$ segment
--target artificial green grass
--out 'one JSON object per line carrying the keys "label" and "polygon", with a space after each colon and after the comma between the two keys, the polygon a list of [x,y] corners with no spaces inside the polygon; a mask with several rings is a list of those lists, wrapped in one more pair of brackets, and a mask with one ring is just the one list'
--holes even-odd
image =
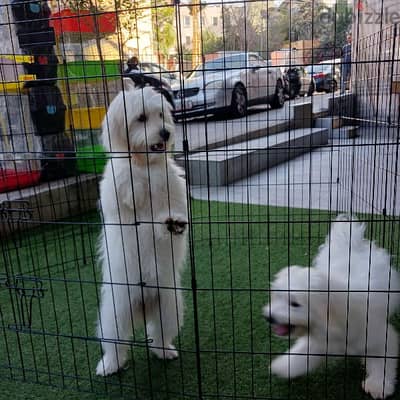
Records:
{"label": "artificial green grass", "polygon": [[[255,398],[264,399],[367,399],[361,390],[362,370],[357,360],[333,361],[308,376],[288,382],[270,376],[268,369],[271,356],[287,349],[289,341],[272,336],[261,314],[261,309],[268,299],[269,282],[276,271],[289,264],[309,265],[328,230],[329,212],[194,201],[191,206],[190,252],[183,280],[186,311],[184,325],[176,342],[181,358],[172,362],[163,362],[150,355],[144,343],[143,333],[137,332],[134,338],[137,344],[131,351],[130,369],[105,379],[95,376],[94,371],[101,354],[100,344],[94,338],[98,304],[99,270],[95,263],[95,247],[100,226],[98,216],[93,214],[52,226],[47,226],[2,242],[3,256],[1,274],[7,271],[9,276],[22,275],[40,278],[43,283],[43,298],[32,300],[32,324],[30,332],[21,326],[20,293],[5,286],[23,282],[3,281],[0,287],[0,399],[105,399],[109,398],[152,399],[198,399],[201,392],[203,399]],[[384,241],[399,242],[398,231],[390,224],[376,224],[375,237]],[[24,281],[25,288],[35,287],[35,281]],[[24,303],[29,308],[29,301]]]}

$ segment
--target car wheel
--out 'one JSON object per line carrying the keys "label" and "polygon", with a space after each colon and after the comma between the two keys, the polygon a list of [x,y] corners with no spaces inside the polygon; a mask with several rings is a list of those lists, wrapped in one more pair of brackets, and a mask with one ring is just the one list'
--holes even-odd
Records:
{"label": "car wheel", "polygon": [[332,80],[329,85],[329,89],[326,91],[327,93],[336,92],[337,88],[337,84],[336,80]]}
{"label": "car wheel", "polygon": [[307,96],[312,96],[315,90],[315,86],[314,82],[311,82],[309,86],[308,93],[307,91]]}
{"label": "car wheel", "polygon": [[294,85],[289,85],[288,96],[289,94],[289,99],[294,99],[296,97],[297,93],[296,89]]}
{"label": "car wheel", "polygon": [[233,90],[232,95],[231,104],[230,108],[233,116],[236,117],[242,117],[246,115],[247,111],[247,96],[246,91],[243,85],[237,84]]}
{"label": "car wheel", "polygon": [[285,100],[284,93],[284,89],[281,81],[279,80],[278,79],[276,86],[276,88],[274,96],[272,101],[270,104],[272,108],[276,109],[278,108],[282,108],[284,105]]}

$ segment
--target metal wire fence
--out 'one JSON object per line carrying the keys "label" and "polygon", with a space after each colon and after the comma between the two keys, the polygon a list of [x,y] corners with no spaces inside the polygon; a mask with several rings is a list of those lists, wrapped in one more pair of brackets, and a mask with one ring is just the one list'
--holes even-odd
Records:
{"label": "metal wire fence", "polygon": [[[398,180],[399,176],[399,29],[392,3],[387,2],[260,1],[210,2],[63,1],[3,1],[0,5],[0,392],[16,398],[63,398],[212,399],[365,398],[365,392],[375,398],[394,396],[398,353],[397,310],[400,285],[397,270],[400,249]],[[344,217],[332,223],[341,212],[355,216],[366,225],[366,234],[355,218],[350,224]],[[299,268],[280,271],[290,265],[303,265]]]}

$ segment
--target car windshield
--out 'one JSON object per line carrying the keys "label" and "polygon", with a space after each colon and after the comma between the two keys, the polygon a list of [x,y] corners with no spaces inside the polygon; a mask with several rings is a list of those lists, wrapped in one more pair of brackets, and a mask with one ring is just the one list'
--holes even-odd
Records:
{"label": "car windshield", "polygon": [[190,73],[188,77],[190,78],[200,76],[204,73],[216,72],[220,70],[241,69],[247,67],[247,58],[245,54],[239,54],[232,56],[219,58],[212,60],[206,62],[197,66],[195,70]]}

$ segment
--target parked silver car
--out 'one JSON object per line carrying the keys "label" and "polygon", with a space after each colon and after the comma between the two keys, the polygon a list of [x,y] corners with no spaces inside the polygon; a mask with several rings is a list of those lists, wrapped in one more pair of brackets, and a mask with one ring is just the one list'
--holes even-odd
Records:
{"label": "parked silver car", "polygon": [[170,71],[158,64],[150,62],[141,62],[139,65],[139,69],[144,73],[153,75],[162,80],[166,82],[170,86],[175,83],[178,83],[180,79],[179,74],[174,71],[175,72]]}
{"label": "parked silver car", "polygon": [[257,53],[235,52],[219,53],[216,58],[200,65],[184,80],[182,85],[172,85],[175,98],[175,114],[177,118],[185,116],[189,117],[216,113],[227,110],[237,117],[241,117],[246,114],[248,106],[255,104],[268,103],[274,108],[279,108],[283,106],[285,101],[283,76],[278,68],[269,66],[268,62],[260,57]]}
{"label": "parked silver car", "polygon": [[141,63],[138,65],[138,69],[133,69],[124,71],[124,77],[129,77],[134,83],[136,87],[142,88],[146,86],[151,86],[164,95],[174,108],[175,107],[174,96],[172,91],[170,81],[176,79],[176,75],[175,75],[157,64],[151,63]]}

